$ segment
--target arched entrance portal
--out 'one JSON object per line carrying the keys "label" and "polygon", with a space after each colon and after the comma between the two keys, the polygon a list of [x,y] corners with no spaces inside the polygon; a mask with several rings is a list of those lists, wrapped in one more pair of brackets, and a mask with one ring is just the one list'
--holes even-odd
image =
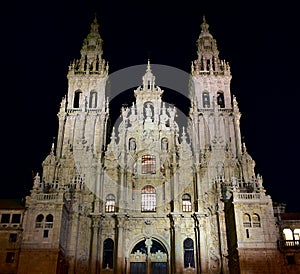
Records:
{"label": "arched entrance portal", "polygon": [[153,239],[148,239],[141,241],[135,245],[131,252],[130,257],[130,274],[168,274],[168,259],[167,252],[165,248],[162,244],[157,241]]}

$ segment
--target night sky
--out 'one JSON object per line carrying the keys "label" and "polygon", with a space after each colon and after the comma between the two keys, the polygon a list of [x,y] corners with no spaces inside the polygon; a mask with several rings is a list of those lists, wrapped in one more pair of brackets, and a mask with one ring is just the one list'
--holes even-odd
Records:
{"label": "night sky", "polygon": [[[230,62],[232,76],[231,91],[236,97],[242,114],[241,121],[241,132],[248,151],[256,163],[255,171],[263,176],[263,184],[273,201],[286,203],[288,212],[300,212],[299,193],[300,188],[299,163],[299,86],[299,22],[296,13],[296,8],[284,2],[285,6],[266,1],[256,4],[252,1],[243,1],[239,4],[228,1],[119,1],[69,1],[18,1],[12,1],[1,10],[1,108],[2,112],[1,127],[2,162],[1,167],[1,197],[22,197],[28,194],[32,184],[32,172],[41,172],[41,163],[50,151],[52,141],[57,135],[57,115],[61,99],[67,92],[67,73],[69,64],[74,58],[79,59],[83,40],[90,31],[90,25],[96,12],[100,28],[100,34],[103,40],[103,58],[109,61],[111,73],[130,66],[146,64],[149,57],[152,64],[161,64],[171,66],[189,72],[191,61],[196,59],[196,41],[200,33],[200,25],[205,14],[210,32],[217,41],[220,58]],[[160,75],[156,75],[158,85]]]}

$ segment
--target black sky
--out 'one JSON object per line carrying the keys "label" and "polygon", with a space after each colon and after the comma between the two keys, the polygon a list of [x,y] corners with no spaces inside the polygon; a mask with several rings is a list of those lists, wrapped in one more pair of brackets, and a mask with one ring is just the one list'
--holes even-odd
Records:
{"label": "black sky", "polygon": [[228,1],[119,1],[52,1],[12,2],[1,10],[1,97],[2,123],[1,140],[2,148],[1,197],[20,197],[26,195],[32,184],[31,177],[33,172],[41,171],[41,163],[49,152],[53,138],[57,133],[57,114],[61,99],[67,92],[67,71],[69,63],[75,58],[79,58],[82,42],[90,30],[90,25],[96,12],[100,26],[100,33],[104,43],[104,58],[110,63],[110,73],[129,66],[144,64],[150,57],[151,63],[172,66],[189,72],[191,61],[196,59],[196,41],[199,35],[203,15],[205,15],[211,33],[217,41],[220,57],[230,63],[232,75],[231,90],[238,100],[241,113],[241,131],[249,153],[256,162],[256,172],[263,176],[265,188],[274,201],[287,203],[287,211],[300,211],[300,205],[298,201],[300,182],[297,170],[299,169],[299,116],[298,103],[300,98],[299,91],[299,24],[296,13],[297,9],[286,2],[280,5],[273,2],[258,3],[247,1],[232,3]]}

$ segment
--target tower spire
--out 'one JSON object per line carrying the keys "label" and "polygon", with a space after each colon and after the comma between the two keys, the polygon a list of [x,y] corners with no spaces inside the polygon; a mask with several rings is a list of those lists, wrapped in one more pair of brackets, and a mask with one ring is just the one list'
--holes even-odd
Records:
{"label": "tower spire", "polygon": [[200,26],[201,30],[199,37],[196,43],[197,45],[197,49],[198,59],[192,63],[192,73],[195,74],[203,73],[208,74],[223,74],[230,75],[230,68],[228,64],[224,61],[219,59],[219,52],[217,46],[217,42],[209,31],[209,25],[206,20],[206,18],[203,14],[203,20]]}
{"label": "tower spire", "polygon": [[84,74],[90,74],[88,73],[98,74],[107,73],[107,69],[108,67],[105,61],[102,57],[103,51],[102,47],[103,41],[100,35],[99,30],[99,25],[96,14],[95,14],[94,18],[90,26],[90,31],[86,38],[84,39],[82,47],[80,52],[81,56],[80,60],[75,60],[71,65],[69,69],[71,71],[77,72],[75,73],[81,72]]}
{"label": "tower spire", "polygon": [[201,25],[200,24],[201,30],[199,37],[197,41],[198,51],[198,58],[205,57],[203,58],[209,59],[215,57],[213,58],[218,58],[219,50],[218,52],[216,40],[213,37],[209,31],[209,25],[206,20],[205,16],[203,16],[203,21]]}

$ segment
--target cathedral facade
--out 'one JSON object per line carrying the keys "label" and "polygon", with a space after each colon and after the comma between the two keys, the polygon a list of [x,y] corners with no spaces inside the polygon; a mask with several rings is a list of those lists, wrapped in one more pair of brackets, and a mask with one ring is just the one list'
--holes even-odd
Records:
{"label": "cathedral facade", "polygon": [[149,61],[145,66],[145,72],[138,87],[132,90],[136,99],[131,105],[122,107],[120,117],[113,127],[109,127],[111,111],[107,91],[109,75],[107,62],[102,57],[102,41],[98,28],[98,22],[94,18],[90,32],[84,40],[80,58],[71,63],[68,72],[68,92],[62,100],[58,114],[58,135],[42,165],[42,174],[36,174],[30,195],[26,197],[22,236],[18,261],[18,273],[27,274],[44,273],[75,274],[118,273],[128,274],[219,273],[283,273],[283,260],[277,245],[278,235],[271,197],[266,194],[261,176],[255,172],[255,164],[241,139],[240,124],[241,115],[236,99],[230,91],[231,73],[229,63],[220,59],[216,41],[210,33],[207,22],[203,20],[197,44],[197,59],[192,62],[189,80],[189,113],[186,117],[187,127],[180,126],[177,120],[177,107],[161,100],[164,90],[155,84],[156,76]]}

